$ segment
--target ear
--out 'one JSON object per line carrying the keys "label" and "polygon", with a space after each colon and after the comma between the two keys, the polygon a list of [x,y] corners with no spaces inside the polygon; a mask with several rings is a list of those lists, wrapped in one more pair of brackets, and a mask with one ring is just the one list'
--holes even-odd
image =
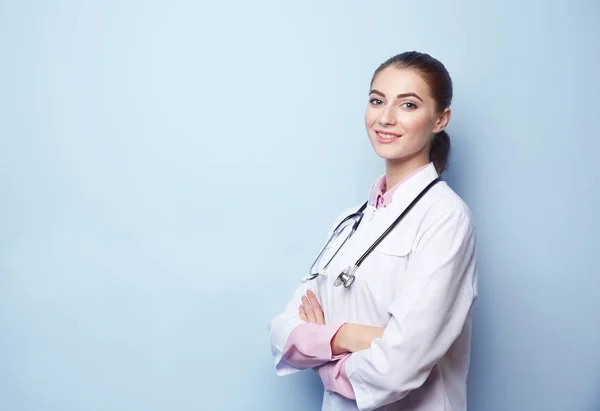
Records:
{"label": "ear", "polygon": [[434,135],[444,130],[448,124],[450,120],[451,116],[451,110],[450,108],[446,108],[441,115],[437,118],[433,131]]}

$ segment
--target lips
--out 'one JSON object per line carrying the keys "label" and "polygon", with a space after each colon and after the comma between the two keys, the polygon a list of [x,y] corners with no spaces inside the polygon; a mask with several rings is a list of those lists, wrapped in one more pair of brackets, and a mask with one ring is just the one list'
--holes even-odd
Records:
{"label": "lips", "polygon": [[395,141],[401,137],[400,135],[393,133],[386,132],[380,131],[375,131],[378,141],[383,144],[387,144],[395,142]]}

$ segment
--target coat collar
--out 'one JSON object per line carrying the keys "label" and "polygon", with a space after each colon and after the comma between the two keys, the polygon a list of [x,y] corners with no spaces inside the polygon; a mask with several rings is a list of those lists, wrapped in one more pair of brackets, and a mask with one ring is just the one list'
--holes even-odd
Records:
{"label": "coat collar", "polygon": [[[433,163],[430,163],[416,171],[404,180],[394,187],[388,207],[392,207],[395,209],[405,209],[415,197],[430,183],[438,177],[438,174]],[[381,193],[381,189],[385,180],[385,174],[375,180],[371,186],[369,193],[369,205],[376,208],[377,196]]]}

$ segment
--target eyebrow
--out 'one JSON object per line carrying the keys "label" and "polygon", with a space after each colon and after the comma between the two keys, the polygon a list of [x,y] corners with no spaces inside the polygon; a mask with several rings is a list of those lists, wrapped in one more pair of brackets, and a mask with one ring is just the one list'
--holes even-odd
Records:
{"label": "eyebrow", "polygon": [[[422,101],[423,101],[421,97],[419,97],[416,93],[411,92],[407,93],[398,94],[396,98],[414,97]],[[371,89],[369,94],[375,94],[385,97],[385,94],[377,90],[373,89],[372,91]]]}

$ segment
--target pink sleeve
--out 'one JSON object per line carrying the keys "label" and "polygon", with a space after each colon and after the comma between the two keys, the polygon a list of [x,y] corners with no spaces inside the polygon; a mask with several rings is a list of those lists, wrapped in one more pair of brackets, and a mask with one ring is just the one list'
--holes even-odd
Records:
{"label": "pink sleeve", "polygon": [[322,325],[310,323],[303,323],[293,329],[288,338],[284,347],[282,359],[289,364],[301,369],[306,369],[316,367],[341,357],[342,356],[333,356],[331,350],[331,341],[343,323]]}
{"label": "pink sleeve", "polygon": [[318,368],[318,372],[324,385],[325,390],[331,392],[335,392],[349,399],[356,399],[353,388],[347,376],[345,368],[345,363],[352,353],[348,353],[343,355],[340,359],[334,362],[330,362]]}

